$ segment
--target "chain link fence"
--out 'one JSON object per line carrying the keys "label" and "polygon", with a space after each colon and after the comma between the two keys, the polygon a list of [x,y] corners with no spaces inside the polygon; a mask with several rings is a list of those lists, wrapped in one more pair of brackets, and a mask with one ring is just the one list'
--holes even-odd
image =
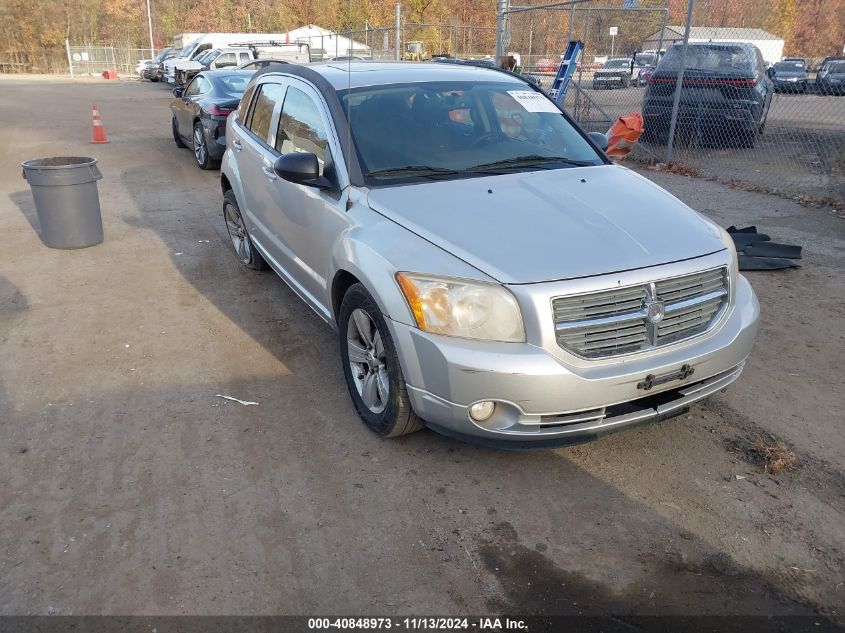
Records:
{"label": "chain link fence", "polygon": [[140,60],[153,58],[155,53],[151,49],[131,48],[89,44],[83,45],[68,45],[66,52],[72,75],[100,75],[107,70],[113,70],[124,76],[135,76],[135,67]]}
{"label": "chain link fence", "polygon": [[[680,161],[703,175],[788,195],[845,199],[845,61],[824,59],[842,52],[812,43],[794,47],[773,14],[775,7],[755,2],[740,15],[731,10],[714,11],[712,1],[577,0],[536,6],[510,5],[504,50],[520,55],[524,70],[549,88],[569,40],[580,40],[584,45],[575,77],[566,96],[565,107],[587,130],[605,131],[618,116],[638,111],[643,115],[645,132],[631,160]],[[689,15],[688,42],[684,44]]]}

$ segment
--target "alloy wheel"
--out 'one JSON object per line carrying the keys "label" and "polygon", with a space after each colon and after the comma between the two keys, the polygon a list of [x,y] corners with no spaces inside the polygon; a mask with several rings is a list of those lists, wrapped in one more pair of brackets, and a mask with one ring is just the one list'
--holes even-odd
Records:
{"label": "alloy wheel", "polygon": [[360,308],[356,308],[348,320],[346,337],[349,362],[354,383],[364,404],[372,413],[379,414],[386,408],[389,396],[389,379],[387,362],[381,334],[369,314]]}
{"label": "alloy wheel", "polygon": [[251,260],[251,256],[249,244],[249,238],[246,231],[243,220],[237,208],[227,202],[224,206],[225,219],[228,233],[238,257],[244,264],[249,264]]}
{"label": "alloy wheel", "polygon": [[193,141],[194,153],[198,164],[202,166],[206,161],[207,151],[202,130],[199,126],[196,126],[194,130]]}

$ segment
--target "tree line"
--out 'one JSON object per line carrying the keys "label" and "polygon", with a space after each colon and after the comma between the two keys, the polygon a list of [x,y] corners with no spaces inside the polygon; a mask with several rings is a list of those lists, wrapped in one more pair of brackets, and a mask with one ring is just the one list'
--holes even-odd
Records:
{"label": "tree line", "polygon": [[[0,0],[0,63],[18,62],[35,71],[61,71],[64,67],[64,41],[149,49],[145,0]],[[174,34],[182,32],[284,32],[306,24],[316,24],[336,31],[393,26],[394,0],[151,0],[155,48],[165,47]],[[636,4],[639,11],[609,11],[623,7],[623,0],[600,0],[578,5],[574,13],[567,8],[535,10],[511,16],[509,49],[534,56],[555,56],[563,50],[568,35],[584,40],[593,54],[609,52],[609,26],[619,26],[619,33],[613,44],[620,53],[634,52],[645,38],[660,29],[667,0],[641,0]],[[697,0],[693,24],[703,26],[762,28],[785,41],[784,54],[817,58],[842,52],[845,41],[845,0]],[[402,0],[402,13],[406,28],[405,39],[424,41],[429,53],[492,53],[497,0]],[[667,25],[684,24],[688,0],[668,0]],[[518,4],[545,4],[549,0],[527,0]],[[418,23],[447,25],[423,27],[411,26]]]}

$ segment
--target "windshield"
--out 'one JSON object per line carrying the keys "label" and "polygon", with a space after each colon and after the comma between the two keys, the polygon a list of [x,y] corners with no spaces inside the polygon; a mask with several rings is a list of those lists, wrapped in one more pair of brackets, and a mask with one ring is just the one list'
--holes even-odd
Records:
{"label": "windshield", "polygon": [[845,62],[831,62],[826,67],[826,72],[831,73],[840,74],[845,73]]}
{"label": "windshield", "polygon": [[187,45],[178,53],[177,57],[189,57],[193,51],[199,44],[195,42]]}
{"label": "windshield", "polygon": [[[730,72],[735,71],[748,72],[754,70],[754,61],[749,48],[732,45],[709,45],[689,45],[686,57],[685,68],[689,69]],[[666,53],[658,66],[658,70],[676,70],[680,69],[683,46],[674,44]]]}
{"label": "windshield", "polygon": [[636,55],[635,62],[636,66],[641,67],[651,66],[655,64],[655,56],[646,54],[647,55]]}
{"label": "windshield", "polygon": [[219,56],[221,52],[217,50],[211,50],[207,52],[200,55],[196,60],[204,64],[209,64]]}
{"label": "windshield", "polygon": [[804,64],[800,62],[779,62],[773,65],[774,71],[789,72],[804,72]]}
{"label": "windshield", "polygon": [[618,69],[623,68],[630,68],[630,60],[626,59],[615,59],[607,61],[602,68]]}
{"label": "windshield", "polygon": [[161,62],[164,58],[164,57],[170,53],[172,49],[170,48],[164,48],[154,57],[153,61],[156,62]]}
{"label": "windshield", "polygon": [[463,177],[520,170],[563,168],[578,164],[601,165],[603,160],[547,96],[520,83],[462,81],[419,83],[400,85],[370,86],[349,91],[341,90],[338,95],[350,120],[351,135],[365,176],[379,184],[402,178]]}

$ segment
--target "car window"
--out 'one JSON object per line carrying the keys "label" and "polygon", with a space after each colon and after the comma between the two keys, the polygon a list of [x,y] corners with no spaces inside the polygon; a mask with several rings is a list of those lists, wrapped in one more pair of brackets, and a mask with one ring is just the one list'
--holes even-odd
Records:
{"label": "car window", "polygon": [[197,76],[189,83],[184,92],[184,96],[194,96],[206,93],[210,90],[210,83],[203,76]]}
{"label": "car window", "polygon": [[244,63],[250,60],[250,56],[248,52],[242,52],[238,53],[238,62],[240,63]]}
{"label": "car window", "polygon": [[222,53],[216,58],[216,62],[215,64],[217,69],[236,66],[237,62],[235,53]]}
{"label": "car window", "polygon": [[[742,71],[747,72],[755,70],[757,60],[749,51],[747,47],[732,45],[706,44],[708,45],[689,45],[685,63],[686,69],[727,72],[734,71]],[[669,48],[658,66],[659,71],[680,69],[683,46],[676,44]]]}
{"label": "car window", "polygon": [[240,120],[244,122],[246,121],[246,116],[249,106],[250,102],[255,91],[255,86],[252,86],[246,91],[242,97],[237,110],[237,115]]}
{"label": "car window", "polygon": [[290,87],[285,97],[276,138],[276,149],[282,154],[297,152],[307,152],[316,154],[320,167],[320,173],[322,174],[327,152],[328,143],[326,129],[319,110],[313,99],[297,88]]}
{"label": "car window", "polygon": [[248,124],[248,128],[262,141],[267,142],[270,127],[270,123],[275,105],[284,96],[284,87],[279,84],[273,83],[265,83],[259,85],[250,116]]}
{"label": "car window", "polygon": [[218,83],[223,85],[223,88],[230,93],[243,93],[251,78],[250,76],[240,75],[229,75],[229,76],[216,77]]}
{"label": "car window", "polygon": [[828,73],[833,74],[838,74],[845,73],[845,62],[829,62],[825,68]]}
{"label": "car window", "polygon": [[630,68],[630,60],[624,59],[614,59],[606,62],[603,67],[605,68],[614,69]]}

